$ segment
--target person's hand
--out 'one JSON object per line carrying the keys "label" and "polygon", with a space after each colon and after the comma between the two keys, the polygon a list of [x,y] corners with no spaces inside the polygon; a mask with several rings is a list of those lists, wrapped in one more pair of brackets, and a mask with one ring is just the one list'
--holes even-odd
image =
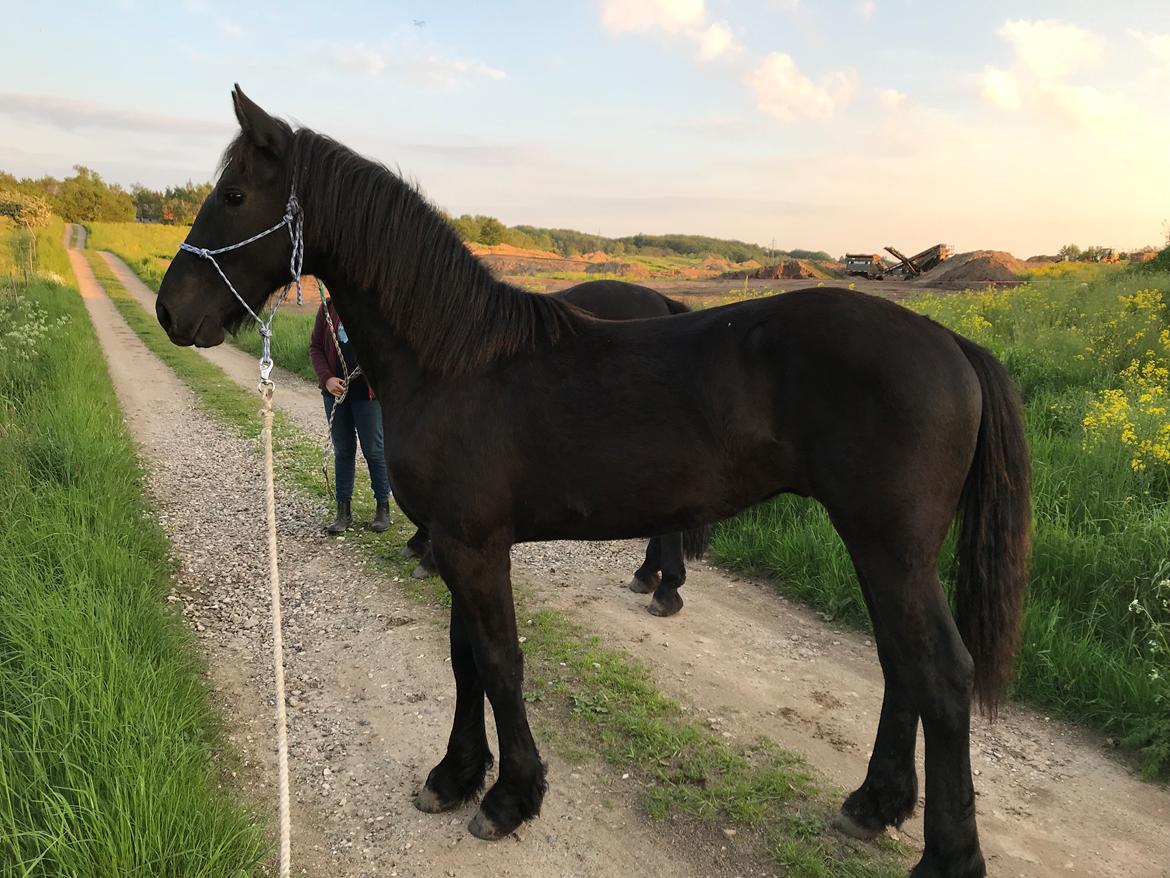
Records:
{"label": "person's hand", "polygon": [[330,377],[325,384],[325,389],[336,398],[340,398],[344,391],[344,385],[340,378],[334,377]]}

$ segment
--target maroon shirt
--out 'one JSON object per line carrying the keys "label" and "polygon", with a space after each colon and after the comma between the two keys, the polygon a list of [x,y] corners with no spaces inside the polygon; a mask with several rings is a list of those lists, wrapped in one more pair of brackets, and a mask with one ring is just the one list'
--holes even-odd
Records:
{"label": "maroon shirt", "polygon": [[[310,340],[309,351],[311,363],[318,378],[319,387],[324,391],[327,380],[334,377],[343,380],[343,370],[340,358],[325,319],[325,303],[318,308]],[[329,314],[335,329],[342,324],[334,303],[328,299]],[[370,400],[375,398],[373,390],[368,382],[364,382]]]}

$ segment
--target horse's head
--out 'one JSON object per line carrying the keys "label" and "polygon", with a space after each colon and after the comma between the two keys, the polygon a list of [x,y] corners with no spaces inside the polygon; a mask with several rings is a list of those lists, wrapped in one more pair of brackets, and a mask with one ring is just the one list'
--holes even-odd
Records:
{"label": "horse's head", "polygon": [[[272,117],[243,94],[237,85],[233,93],[233,106],[242,131],[227,150],[220,178],[198,213],[187,239],[192,246],[212,250],[236,244],[275,225],[285,213],[292,183],[292,129],[284,122]],[[236,326],[248,314],[219,275],[213,262],[182,250],[174,258],[163,279],[156,302],[157,319],[175,344],[212,347],[224,341],[225,331]],[[217,263],[253,311],[258,311],[273,291],[289,280],[290,235],[283,229],[238,249],[216,255]]]}

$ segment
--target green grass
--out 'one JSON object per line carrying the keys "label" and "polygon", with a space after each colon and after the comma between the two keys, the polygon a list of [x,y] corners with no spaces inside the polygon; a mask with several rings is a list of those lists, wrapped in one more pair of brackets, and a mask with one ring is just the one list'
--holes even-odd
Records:
{"label": "green grass", "polygon": [[71,270],[63,243],[64,222],[54,215],[45,226],[32,232],[18,228],[10,218],[0,216],[0,284],[12,285],[24,281],[24,273],[29,263],[30,247],[35,256],[35,274],[38,278],[64,284],[71,276]]}
{"label": "green grass", "polygon": [[[45,279],[26,286],[0,289],[4,331],[0,356],[0,615],[0,876],[30,878],[57,876],[236,876],[253,874],[266,853],[266,842],[249,815],[221,786],[217,760],[223,752],[188,630],[164,602],[171,581],[167,540],[142,499],[142,473],[119,410],[98,344],[77,290]],[[41,263],[60,266],[65,253],[58,236],[45,235]]]}
{"label": "green grass", "polygon": [[[308,347],[316,312],[296,312],[285,310],[277,313],[272,326],[273,331],[271,349],[273,361],[280,366],[315,384],[318,380],[310,361]],[[261,340],[254,323],[249,322],[232,340],[233,344],[245,351],[259,357],[261,350]]]}
{"label": "green grass", "polygon": [[[529,607],[529,601],[521,594],[517,608],[526,659],[527,693],[535,724],[569,755],[598,755],[644,782],[648,789],[644,804],[654,818],[680,814],[699,819],[713,839],[723,839],[720,828],[733,824],[755,829],[760,840],[758,854],[786,866],[788,876],[822,876],[826,863],[841,865],[833,874],[875,878],[905,874],[907,852],[889,841],[876,846],[857,844],[824,828],[843,794],[825,789],[800,757],[763,740],[747,748],[732,747],[686,717],[678,705],[653,688],[647,670],[622,652],[602,646],[596,638],[558,613]],[[256,394],[240,388],[193,350],[173,346],[152,316],[122,287],[97,254],[88,254],[92,267],[133,330],[196,392],[208,413],[252,439],[259,433]],[[399,561],[396,553],[411,531],[401,514],[389,535],[381,537],[354,531],[347,541],[419,601],[449,607],[449,597],[437,578],[419,583],[408,576],[413,563]],[[279,415],[274,436],[279,478],[305,495],[323,502],[328,499],[320,472],[320,448]]]}
{"label": "green grass", "polygon": [[96,250],[108,250],[120,256],[150,288],[157,292],[163,276],[180,243],[185,239],[189,231],[189,226],[136,223],[91,222],[86,225],[89,235],[87,247]]}
{"label": "green grass", "polygon": [[[1035,530],[1032,570],[1015,696],[1119,735],[1143,750],[1148,773],[1166,769],[1170,744],[1170,697],[1165,680],[1166,657],[1151,653],[1141,621],[1128,607],[1135,598],[1160,610],[1156,589],[1170,557],[1169,473],[1165,467],[1136,472],[1130,462],[1134,451],[1119,441],[1091,442],[1082,422],[1099,392],[1119,385],[1121,369],[1143,354],[1170,315],[1124,307],[1118,298],[1149,287],[1170,291],[1170,275],[1149,276],[1105,266],[1104,272],[1041,278],[1024,287],[1004,292],[918,298],[909,304],[993,348],[1019,381],[1027,407],[1027,429],[1033,458]],[[716,529],[712,552],[722,564],[769,575],[781,592],[800,598],[832,617],[868,627],[868,618],[847,553],[818,504],[783,496]],[[1134,341],[1144,326],[1148,330],[1140,343]]]}

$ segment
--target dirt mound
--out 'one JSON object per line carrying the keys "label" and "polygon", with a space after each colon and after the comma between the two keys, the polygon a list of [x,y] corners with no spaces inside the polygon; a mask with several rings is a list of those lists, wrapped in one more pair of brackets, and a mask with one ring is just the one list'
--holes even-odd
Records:
{"label": "dirt mound", "polygon": [[612,257],[608,254],[601,250],[598,250],[583,254],[579,258],[585,261],[597,263],[611,261]]}
{"label": "dirt mound", "polygon": [[775,265],[759,267],[750,276],[759,279],[799,279],[822,278],[829,276],[814,264],[806,260],[788,259]]}
{"label": "dirt mound", "polygon": [[918,282],[925,284],[1009,283],[1020,279],[1022,272],[1026,270],[1026,264],[1010,254],[1002,251],[991,251],[981,250],[955,255],[919,277]]}
{"label": "dirt mound", "polygon": [[467,245],[469,250],[478,257],[487,255],[496,256],[519,257],[545,259],[562,259],[559,253],[532,248],[522,248],[507,244],[492,245],[488,246],[472,243]]}
{"label": "dirt mound", "polygon": [[593,263],[585,269],[586,273],[593,274],[613,274],[625,277],[645,278],[651,276],[651,270],[642,264],[616,261]]}

